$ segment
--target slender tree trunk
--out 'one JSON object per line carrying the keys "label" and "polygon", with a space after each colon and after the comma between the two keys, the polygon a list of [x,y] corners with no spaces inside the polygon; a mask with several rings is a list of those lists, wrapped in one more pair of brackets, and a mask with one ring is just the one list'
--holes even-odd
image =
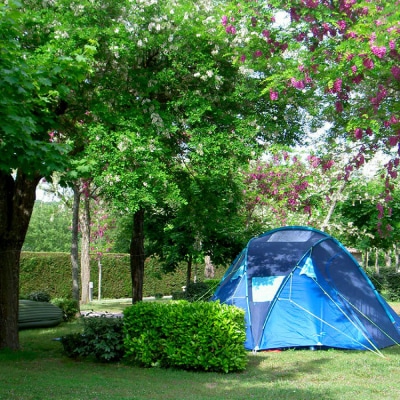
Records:
{"label": "slender tree trunk", "polygon": [[144,254],[144,209],[140,209],[133,215],[133,227],[130,248],[130,264],[132,284],[132,304],[143,300],[143,292],[144,270],[145,257]]}
{"label": "slender tree trunk", "polygon": [[186,285],[186,291],[189,285],[190,285],[191,279],[192,270],[193,258],[192,254],[190,254],[189,257],[187,264],[187,268]]}
{"label": "slender tree trunk", "polygon": [[211,257],[207,255],[206,257],[205,255],[205,269],[204,274],[206,278],[214,278],[215,274],[215,269],[213,264],[211,260]]}
{"label": "slender tree trunk", "polygon": [[394,246],[395,262],[395,271],[398,272],[400,271],[400,258],[399,249],[396,243],[392,246]]}
{"label": "slender tree trunk", "polygon": [[391,268],[392,266],[392,257],[391,250],[387,250],[385,253],[385,265],[387,268]]}
{"label": "slender tree trunk", "polygon": [[29,177],[18,171],[14,179],[10,174],[0,171],[0,349],[7,348],[15,350],[19,349],[18,319],[19,301],[19,283],[20,257],[21,251],[29,224],[36,196],[36,187],[40,180],[40,176]]}
{"label": "slender tree trunk", "polygon": [[99,258],[98,261],[98,298],[99,302],[101,300],[101,296],[102,280],[102,269],[101,258]]}
{"label": "slender tree trunk", "polygon": [[89,196],[85,195],[84,198],[84,205],[83,209],[81,213],[80,221],[81,239],[81,273],[81,304],[87,304],[89,301],[89,293],[90,271],[90,200]]}
{"label": "slender tree trunk", "polygon": [[79,241],[79,217],[80,195],[80,190],[79,185],[74,185],[73,188],[74,197],[73,202],[72,225],[71,251],[72,277],[72,295],[73,299],[79,302],[80,297],[79,282],[80,269],[79,264],[79,249],[78,245]]}
{"label": "slender tree trunk", "polygon": [[375,270],[378,276],[380,274],[379,257],[379,253],[377,248],[375,251]]}
{"label": "slender tree trunk", "polygon": [[346,186],[347,182],[346,180],[343,180],[338,190],[333,197],[330,204],[327,215],[320,229],[323,231],[328,227],[330,220],[332,217],[340,196],[344,190]]}

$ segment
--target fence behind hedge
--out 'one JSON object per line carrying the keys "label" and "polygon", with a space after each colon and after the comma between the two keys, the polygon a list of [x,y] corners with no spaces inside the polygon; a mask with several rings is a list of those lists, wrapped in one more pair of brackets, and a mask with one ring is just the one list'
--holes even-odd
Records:
{"label": "fence behind hedge", "polygon": [[[20,283],[20,292],[22,296],[40,290],[48,292],[52,298],[59,297],[72,297],[72,278],[70,253],[45,253],[23,252],[21,256]],[[102,298],[122,298],[131,297],[132,286],[130,273],[129,254],[107,254],[102,257],[102,283],[101,292]],[[143,293],[144,297],[159,295],[170,295],[174,292],[181,291],[186,282],[186,274],[185,263],[173,273],[163,273],[161,266],[154,257],[146,260]],[[91,280],[94,286],[93,291],[94,298],[98,297],[98,264],[94,254],[91,258]],[[203,266],[199,265],[197,277],[200,282],[204,279]],[[217,269],[216,274],[217,280],[224,274],[224,269]]]}

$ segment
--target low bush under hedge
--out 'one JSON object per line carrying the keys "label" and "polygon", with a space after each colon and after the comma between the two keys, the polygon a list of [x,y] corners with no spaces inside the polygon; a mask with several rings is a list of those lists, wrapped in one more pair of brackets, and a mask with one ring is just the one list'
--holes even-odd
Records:
{"label": "low bush under hedge", "polygon": [[65,354],[72,358],[77,358],[94,357],[97,361],[104,362],[111,362],[118,361],[122,358],[124,353],[123,332],[123,322],[121,318],[112,318],[105,316],[82,318],[83,329],[83,333],[75,333],[67,335],[61,338],[61,342],[63,346]]}
{"label": "low bush under hedge", "polygon": [[128,362],[147,367],[157,366],[162,367],[171,367],[192,370],[199,370],[225,372],[239,371],[245,369],[247,362],[247,354],[244,347],[245,334],[244,311],[232,306],[222,305],[216,302],[204,302],[190,303],[186,301],[179,301],[170,303],[138,303],[124,310],[124,332],[125,356]]}

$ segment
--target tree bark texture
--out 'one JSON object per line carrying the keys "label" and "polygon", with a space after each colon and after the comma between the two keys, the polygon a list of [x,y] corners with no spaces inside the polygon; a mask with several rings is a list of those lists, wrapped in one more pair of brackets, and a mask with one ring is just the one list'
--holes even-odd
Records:
{"label": "tree bark texture", "polygon": [[81,246],[81,304],[87,304],[89,301],[89,293],[90,271],[90,198],[84,194],[84,205],[83,209],[81,213],[80,221],[81,241],[82,245]]}
{"label": "tree bark texture", "polygon": [[19,349],[18,320],[19,296],[19,280],[20,258],[21,251],[29,224],[36,196],[36,187],[40,180],[39,176],[29,177],[22,173],[18,172],[14,177],[10,174],[0,170],[0,349],[7,348],[15,350]]}
{"label": "tree bark texture", "polygon": [[130,248],[130,264],[132,284],[132,304],[143,300],[143,292],[144,270],[145,257],[144,252],[144,209],[140,209],[134,213],[133,220],[133,227]]}
{"label": "tree bark texture", "polygon": [[80,272],[79,261],[79,219],[80,197],[80,190],[79,185],[73,185],[73,191],[74,195],[73,202],[72,225],[71,248],[71,255],[72,277],[72,295],[73,299],[79,302],[80,298],[80,292],[79,288],[80,284],[79,279]]}

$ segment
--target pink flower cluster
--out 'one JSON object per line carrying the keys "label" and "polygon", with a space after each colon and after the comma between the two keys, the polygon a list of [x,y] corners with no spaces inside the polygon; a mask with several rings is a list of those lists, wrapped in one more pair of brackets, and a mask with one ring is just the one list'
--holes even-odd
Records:
{"label": "pink flower cluster", "polygon": [[398,66],[394,66],[391,68],[391,72],[393,76],[396,80],[400,80],[400,67]]}
{"label": "pink flower cluster", "polygon": [[295,78],[291,78],[291,80],[290,81],[292,86],[297,89],[301,89],[300,90],[305,88],[305,84],[304,80],[296,80]]}
{"label": "pink flower cluster", "polygon": [[279,100],[278,99],[278,92],[271,90],[270,91],[270,97],[271,101]]}
{"label": "pink flower cluster", "polygon": [[370,99],[370,101],[376,111],[378,109],[381,103],[387,95],[387,90],[382,86],[384,85],[379,85],[379,89],[376,96]]}
{"label": "pink flower cluster", "polygon": [[371,45],[371,52],[379,58],[383,58],[385,55],[387,50],[385,46],[378,47],[373,45],[372,47]]}
{"label": "pink flower cluster", "polygon": [[[221,19],[221,24],[226,27],[225,29],[226,33],[233,34],[233,35],[236,34],[236,28],[232,25],[230,24],[228,25],[229,20],[227,16],[225,14]],[[231,22],[235,21],[234,20],[234,18],[231,18]]]}
{"label": "pink flower cluster", "polygon": [[319,4],[319,0],[302,0],[302,2],[306,7],[311,8],[317,8]]}

